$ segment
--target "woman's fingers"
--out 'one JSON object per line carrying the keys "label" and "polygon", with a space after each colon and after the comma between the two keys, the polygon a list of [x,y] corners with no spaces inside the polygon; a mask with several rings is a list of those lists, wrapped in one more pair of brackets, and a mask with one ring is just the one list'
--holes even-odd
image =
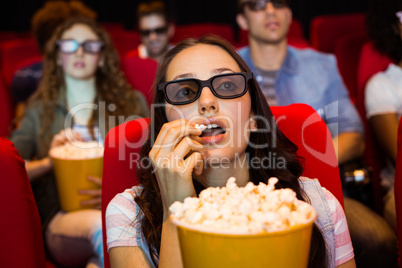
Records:
{"label": "woman's fingers", "polygon": [[[80,201],[80,205],[83,206],[95,206],[95,208],[100,208],[101,202],[101,189],[87,189],[83,190],[79,190],[79,194],[82,195],[89,195],[95,197],[90,199]],[[93,178],[98,179],[98,178],[93,177]]]}
{"label": "woman's fingers", "polygon": [[79,194],[84,195],[100,196],[101,196],[101,189],[82,189],[84,190],[79,190]]}
{"label": "woman's fingers", "polygon": [[153,158],[153,165],[156,167],[173,169],[177,168],[182,170],[184,160],[186,159],[188,155],[197,152],[201,155],[205,154],[204,153],[204,147],[199,143],[195,141],[188,137],[184,137],[176,147],[174,150],[165,155],[160,152],[154,160]]}
{"label": "woman's fingers", "polygon": [[181,156],[184,159],[187,154],[191,151],[196,151],[202,153],[204,150],[204,146],[198,142],[194,140],[189,137],[184,137],[177,145],[174,149],[174,153],[177,155]]}
{"label": "woman's fingers", "polygon": [[54,136],[51,143],[51,148],[63,145],[68,142],[81,141],[82,141],[82,137],[76,132],[71,129],[72,128],[68,128],[64,130],[61,130],[58,134],[54,135]]}
{"label": "woman's fingers", "polygon": [[101,204],[101,199],[100,197],[98,198],[91,199],[87,200],[84,200],[80,201],[80,205],[83,206],[97,206]]}
{"label": "woman's fingers", "polygon": [[183,137],[191,135],[199,135],[203,132],[200,130],[195,128],[191,125],[185,120],[177,120],[164,124],[153,146],[149,156],[154,160],[158,154],[164,155],[168,155],[176,146],[182,139]]}
{"label": "woman's fingers", "polygon": [[92,176],[87,176],[87,178],[88,180],[93,182],[96,183],[96,184],[101,186],[102,184],[102,179],[98,177]]}
{"label": "woman's fingers", "polygon": [[203,165],[204,163],[202,155],[198,152],[195,152],[189,156],[185,161],[184,159],[184,165],[188,167],[185,171],[186,172],[190,175],[193,170],[196,175],[201,175],[203,169]]}

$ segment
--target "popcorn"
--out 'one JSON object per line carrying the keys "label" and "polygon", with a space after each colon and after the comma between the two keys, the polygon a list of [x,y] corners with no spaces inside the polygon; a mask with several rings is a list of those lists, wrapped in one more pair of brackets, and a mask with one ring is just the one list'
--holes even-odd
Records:
{"label": "popcorn", "polygon": [[183,223],[189,224],[197,228],[202,228],[211,231],[236,232],[255,233],[280,231],[288,229],[293,226],[308,222],[315,214],[313,207],[309,204],[297,199],[294,191],[290,189],[275,189],[275,185],[279,180],[276,178],[270,178],[267,184],[261,183],[257,186],[250,182],[244,187],[237,187],[236,178],[232,177],[227,180],[226,187],[210,187],[204,190],[200,193],[199,198],[185,198],[183,203],[176,201],[170,207],[171,217]]}
{"label": "popcorn", "polygon": [[195,126],[194,127],[201,130],[202,131],[206,129],[207,127],[205,125],[201,124],[195,124]]}
{"label": "popcorn", "polygon": [[99,158],[103,157],[104,147],[99,146],[98,142],[76,142],[72,143],[67,143],[61,146],[56,147],[51,149],[49,153],[50,157],[56,158],[72,160],[77,160],[90,159]]}

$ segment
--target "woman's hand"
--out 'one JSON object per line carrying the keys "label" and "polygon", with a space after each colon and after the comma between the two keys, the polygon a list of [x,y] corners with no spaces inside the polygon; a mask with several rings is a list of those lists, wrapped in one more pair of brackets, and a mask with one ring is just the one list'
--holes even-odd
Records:
{"label": "woman's hand", "polygon": [[102,208],[101,207],[101,188],[102,182],[101,178],[96,177],[92,176],[88,176],[87,179],[95,183],[100,186],[99,189],[95,189],[79,190],[79,194],[84,195],[91,195],[94,197],[93,198],[88,200],[84,200],[80,202],[80,205],[84,207],[87,206],[93,206],[98,209]]}
{"label": "woman's hand", "polygon": [[203,145],[191,139],[191,135],[198,136],[203,132],[195,128],[186,120],[180,119],[164,124],[149,154],[150,159],[153,166],[160,190],[164,211],[164,220],[168,214],[168,209],[171,204],[176,201],[182,201],[187,197],[196,195],[192,179],[192,173],[194,169],[195,174],[200,175],[203,167],[202,153],[203,149]]}
{"label": "woman's hand", "polygon": [[[52,157],[46,157],[39,160],[27,161],[25,166],[27,171],[28,176],[31,181],[43,175],[52,170],[53,166]],[[66,129],[61,131],[53,137],[50,145],[50,149],[55,147],[60,146],[70,141],[77,140],[82,140],[80,135],[70,129]]]}
{"label": "woman's hand", "polygon": [[50,148],[52,148],[64,145],[65,144],[68,142],[78,141],[82,141],[82,139],[80,135],[76,132],[71,129],[72,128],[68,128],[64,130],[61,130],[58,134],[54,135],[50,145]]}

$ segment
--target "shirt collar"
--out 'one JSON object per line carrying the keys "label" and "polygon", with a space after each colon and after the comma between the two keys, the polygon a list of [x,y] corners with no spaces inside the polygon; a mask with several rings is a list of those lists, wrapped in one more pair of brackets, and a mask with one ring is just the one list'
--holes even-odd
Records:
{"label": "shirt collar", "polygon": [[[288,46],[286,56],[284,61],[279,71],[284,72],[289,74],[293,74],[297,73],[298,67],[298,63],[295,56],[295,49],[291,47]],[[255,66],[251,56],[250,47],[246,47],[245,50],[245,57],[243,57],[243,58],[245,62],[249,67],[254,74],[257,70]]]}
{"label": "shirt collar", "polygon": [[280,70],[284,72],[289,74],[293,74],[297,73],[298,69],[298,63],[295,56],[295,49],[289,46],[287,47],[287,51],[285,59]]}

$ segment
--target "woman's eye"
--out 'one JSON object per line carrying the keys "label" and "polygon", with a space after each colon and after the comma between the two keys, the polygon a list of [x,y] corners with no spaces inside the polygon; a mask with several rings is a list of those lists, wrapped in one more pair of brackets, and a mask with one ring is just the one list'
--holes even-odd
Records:
{"label": "woman's eye", "polygon": [[179,89],[176,94],[176,98],[185,98],[196,94],[196,91],[194,90],[190,87],[183,87]]}
{"label": "woman's eye", "polygon": [[230,81],[226,81],[226,82],[221,83],[221,85],[217,88],[218,90],[227,91],[232,91],[236,89],[237,87],[234,83]]}

